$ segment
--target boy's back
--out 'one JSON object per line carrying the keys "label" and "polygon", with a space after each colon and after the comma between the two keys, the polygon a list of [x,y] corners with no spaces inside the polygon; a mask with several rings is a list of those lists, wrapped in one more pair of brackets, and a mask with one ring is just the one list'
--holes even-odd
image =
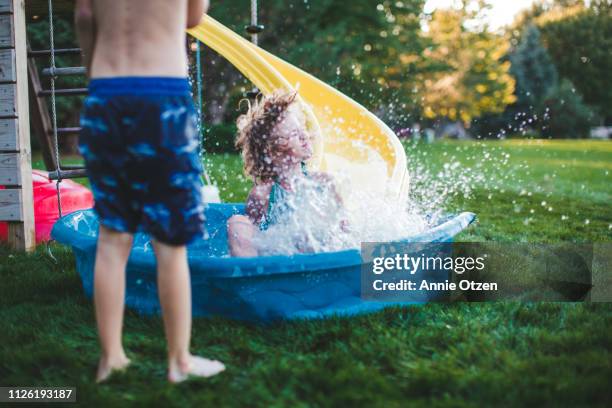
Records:
{"label": "boy's back", "polygon": [[[185,48],[185,28],[195,22],[188,22],[188,16],[202,16],[202,10],[189,10],[190,0],[93,0],[93,6],[96,28],[96,38],[94,50],[91,77],[144,76],[186,77],[187,73],[187,60]],[[201,0],[195,7],[201,8]]]}

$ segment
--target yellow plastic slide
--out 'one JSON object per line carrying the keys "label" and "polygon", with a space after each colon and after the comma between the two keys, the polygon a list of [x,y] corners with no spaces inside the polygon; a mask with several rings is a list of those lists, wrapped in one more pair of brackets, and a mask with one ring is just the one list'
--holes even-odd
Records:
{"label": "yellow plastic slide", "polygon": [[258,47],[221,24],[209,16],[205,16],[200,24],[187,32],[227,59],[266,95],[278,89],[297,90],[306,107],[309,123],[322,136],[315,143],[314,156],[308,167],[332,173],[339,181],[343,195],[347,194],[356,189],[395,198],[405,197],[408,190],[408,178],[405,152],[395,134],[379,119],[358,103],[318,79]]}

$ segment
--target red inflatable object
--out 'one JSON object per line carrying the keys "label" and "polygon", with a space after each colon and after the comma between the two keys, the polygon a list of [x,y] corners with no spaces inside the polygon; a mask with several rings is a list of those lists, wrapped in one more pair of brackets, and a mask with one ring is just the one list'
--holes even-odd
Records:
{"label": "red inflatable object", "polygon": [[[32,170],[33,188],[36,242],[39,243],[49,240],[52,227],[59,217],[56,187],[57,182],[49,180],[47,172],[40,170]],[[65,215],[78,210],[92,208],[94,202],[92,192],[85,187],[71,180],[63,180],[60,184],[62,214]],[[0,240],[6,241],[8,229],[6,222],[0,222]],[[0,185],[0,189],[5,188]]]}

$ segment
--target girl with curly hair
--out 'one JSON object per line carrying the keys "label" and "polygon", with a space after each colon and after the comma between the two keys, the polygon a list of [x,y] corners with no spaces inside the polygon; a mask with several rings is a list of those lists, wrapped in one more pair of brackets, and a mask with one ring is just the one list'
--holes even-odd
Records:
{"label": "girl with curly hair", "polygon": [[[235,144],[241,150],[245,173],[252,178],[254,185],[248,196],[246,204],[246,215],[234,215],[228,221],[228,241],[231,256],[260,256],[256,242],[259,233],[281,222],[296,211],[296,202],[312,200],[314,194],[301,194],[305,186],[315,186],[317,197],[332,197],[337,210],[342,208],[341,199],[337,193],[331,176],[321,172],[307,172],[305,162],[313,155],[313,136],[308,129],[304,112],[295,92],[278,92],[255,101],[249,108],[247,113],[238,118],[238,136]],[[309,244],[309,238],[301,236],[294,244],[298,252],[311,251],[316,248]],[[342,229],[346,230],[346,221],[342,221]]]}

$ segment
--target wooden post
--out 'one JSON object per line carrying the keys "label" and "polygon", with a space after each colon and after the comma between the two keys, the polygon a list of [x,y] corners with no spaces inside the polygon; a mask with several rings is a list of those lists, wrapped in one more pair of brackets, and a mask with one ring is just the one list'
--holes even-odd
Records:
{"label": "wooden post", "polygon": [[17,250],[30,251],[35,248],[35,230],[33,200],[28,95],[28,81],[25,14],[25,0],[0,0],[0,172],[0,185],[5,185],[5,189],[0,191],[0,221],[8,221],[9,244]]}

